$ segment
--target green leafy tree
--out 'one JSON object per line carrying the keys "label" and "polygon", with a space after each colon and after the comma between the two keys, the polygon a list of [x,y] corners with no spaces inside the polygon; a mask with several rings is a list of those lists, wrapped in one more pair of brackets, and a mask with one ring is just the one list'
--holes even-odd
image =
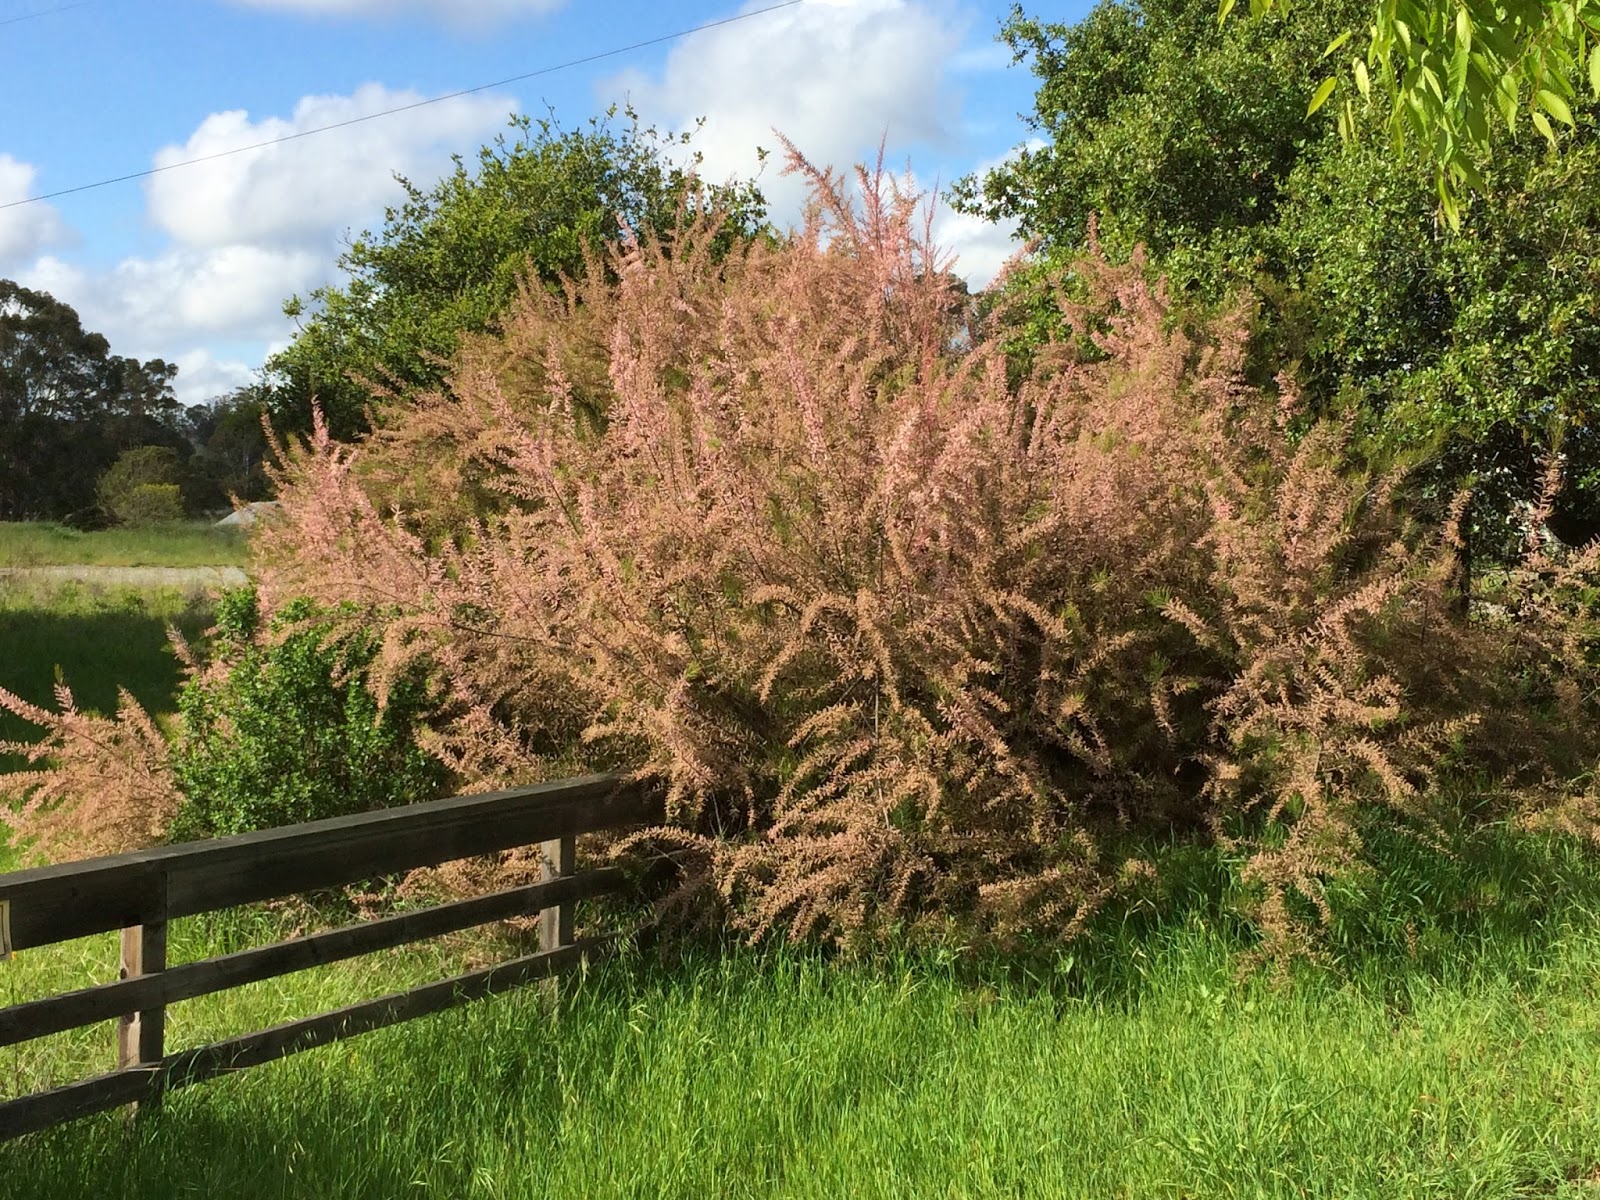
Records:
{"label": "green leafy tree", "polygon": [[[1444,214],[1452,227],[1460,227],[1462,189],[1481,190],[1485,183],[1479,166],[1500,135],[1514,133],[1523,115],[1553,149],[1558,145],[1557,126],[1576,129],[1579,94],[1600,98],[1600,0],[1382,0],[1367,7],[1362,24],[1348,26],[1330,42],[1323,55],[1336,68],[1312,90],[1307,110],[1314,112],[1343,90],[1339,112],[1340,131],[1350,139],[1361,129],[1356,107],[1373,104],[1375,89],[1388,109],[1385,125],[1396,146],[1414,142],[1435,167],[1435,185]],[[1250,14],[1258,19],[1290,11],[1293,0],[1249,0]],[[1219,15],[1225,22],[1237,0],[1220,0]],[[1348,83],[1340,78],[1347,63]]]}
{"label": "green leafy tree", "polygon": [[263,388],[252,384],[186,410],[185,427],[194,452],[187,465],[186,483],[198,508],[206,509],[225,507],[234,500],[249,501],[262,500],[272,490],[265,466],[268,453],[267,434],[262,422],[268,411]]}
{"label": "green leafy tree", "polygon": [[213,663],[184,686],[179,702],[180,731],[172,756],[174,778],[184,798],[172,831],[176,838],[218,836],[436,798],[445,786],[445,769],[418,749],[413,734],[425,715],[427,696],[419,677],[398,680],[381,707],[365,679],[377,646],[371,636],[337,637],[317,622],[315,606],[303,599],[283,606],[264,630],[255,591],[246,587],[225,594],[218,606]]}
{"label": "green leafy tree", "polygon": [[954,196],[958,208],[1016,222],[1041,245],[1044,269],[1084,252],[1095,214],[1103,247],[1116,257],[1143,243],[1177,290],[1203,308],[1251,288],[1263,298],[1255,342],[1258,372],[1291,366],[1312,413],[1350,413],[1375,457],[1427,458],[1432,466],[1417,480],[1425,499],[1442,505],[1463,479],[1480,488],[1472,519],[1486,548],[1504,539],[1510,515],[1537,492],[1542,454],[1559,445],[1573,469],[1555,524],[1575,539],[1600,529],[1600,388],[1596,373],[1600,326],[1594,253],[1600,248],[1600,145],[1589,122],[1558,161],[1536,135],[1509,139],[1485,169],[1474,218],[1460,234],[1439,223],[1434,165],[1411,146],[1396,153],[1378,134],[1382,114],[1357,112],[1372,135],[1346,141],[1306,108],[1305,84],[1322,68],[1326,44],[1369,9],[1367,0],[1300,6],[1268,22],[1218,21],[1212,0],[1108,0],[1075,26],[1043,22],[1015,10],[1002,35],[1040,79],[1032,122],[1041,140],[984,177],[960,181]]}
{"label": "green leafy tree", "polygon": [[1573,544],[1600,533],[1600,274],[1593,265],[1600,250],[1600,145],[1591,132],[1558,161],[1526,143],[1485,169],[1482,197],[1467,228],[1457,235],[1433,220],[1436,199],[1426,165],[1397,163],[1386,146],[1371,140],[1303,162],[1286,184],[1286,200],[1263,256],[1268,299],[1266,331],[1277,359],[1295,361],[1319,408],[1349,407],[1377,454],[1428,460],[1420,477],[1441,505],[1462,481],[1471,481],[1479,494],[1472,513],[1481,549],[1508,548],[1516,511],[1536,497],[1548,453],[1560,450],[1568,460],[1567,485],[1550,525]]}
{"label": "green leafy tree", "polygon": [[1219,29],[1213,7],[1202,0],[1108,0],[1074,25],[1039,20],[1015,7],[1001,35],[1019,61],[1027,62],[1039,82],[1029,123],[1039,138],[982,178],[960,180],[951,191],[959,208],[1017,222],[1021,233],[1051,248],[1077,250],[1086,244],[1091,214],[1097,218],[1101,242],[1115,254],[1141,243],[1160,256],[1221,237],[1247,248],[1251,230],[1273,220],[1286,178],[1311,144],[1322,140],[1323,124],[1307,117],[1302,91],[1308,63],[1315,63],[1329,36],[1360,10],[1362,0],[1334,0],[1275,28],[1236,22]]}
{"label": "green leafy tree", "polygon": [[336,437],[347,437],[363,429],[374,387],[437,387],[463,332],[490,328],[525,276],[551,286],[560,276],[581,274],[586,248],[623,237],[625,227],[639,232],[670,227],[684,204],[708,203],[726,207],[730,238],[755,231],[764,219],[764,201],[753,184],[734,184],[700,193],[691,171],[678,163],[690,135],[660,135],[629,113],[619,126],[614,113],[576,129],[564,129],[552,119],[513,118],[510,134],[481,149],[474,164],[458,157],[451,173],[428,190],[402,178],[407,200],[387,211],[382,230],[355,238],[338,262],[347,281],[288,301],[286,313],[306,319],[293,343],[268,363],[273,419],[284,430],[308,429],[312,401],[319,403]]}
{"label": "green leafy tree", "polygon": [[112,354],[104,336],[84,329],[76,311],[54,297],[0,279],[0,519],[70,516],[96,508],[95,483],[123,450],[145,444],[184,445],[176,424],[178,409],[171,387],[177,368],[159,359],[142,362]]}

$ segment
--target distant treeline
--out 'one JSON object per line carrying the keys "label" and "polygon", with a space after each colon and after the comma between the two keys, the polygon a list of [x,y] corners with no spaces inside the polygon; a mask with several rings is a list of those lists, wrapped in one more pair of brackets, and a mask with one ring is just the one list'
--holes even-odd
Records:
{"label": "distant treeline", "polygon": [[183,502],[191,512],[225,505],[232,494],[248,499],[264,494],[262,410],[254,389],[245,388],[206,404],[183,407],[172,390],[178,367],[157,358],[145,362],[112,354],[105,336],[84,329],[74,308],[46,294],[0,279],[0,520],[56,519],[91,525],[108,519],[97,490],[100,480],[124,452],[143,445],[169,448],[178,459]]}

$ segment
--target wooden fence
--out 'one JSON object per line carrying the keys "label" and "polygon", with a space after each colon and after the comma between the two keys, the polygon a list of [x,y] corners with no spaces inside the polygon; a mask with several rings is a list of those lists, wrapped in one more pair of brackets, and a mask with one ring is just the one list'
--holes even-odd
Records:
{"label": "wooden fence", "polygon": [[[576,835],[646,823],[660,812],[652,798],[615,776],[592,776],[532,787],[470,796],[0,875],[0,915],[9,925],[9,949],[16,952],[111,930],[122,930],[121,980],[0,1009],[0,1047],[117,1017],[117,1071],[0,1103],[0,1141],[129,1103],[152,1103],[165,1091],[433,1012],[557,973],[603,947],[605,939],[574,940],[572,913],[576,901],[623,889],[627,880],[617,869],[575,870]],[[166,1005],[495,921],[539,912],[540,952],[493,966],[217,1043],[168,1055],[164,1035]],[[176,918],[358,881],[536,843],[541,844],[544,864],[541,883],[396,915],[209,959],[173,965],[166,962],[167,922]]]}

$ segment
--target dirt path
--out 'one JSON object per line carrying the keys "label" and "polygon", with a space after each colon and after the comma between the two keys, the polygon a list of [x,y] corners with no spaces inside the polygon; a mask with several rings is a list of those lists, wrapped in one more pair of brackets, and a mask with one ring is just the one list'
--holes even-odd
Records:
{"label": "dirt path", "polygon": [[238,586],[248,581],[244,569],[234,566],[159,567],[130,567],[95,565],[59,565],[15,568],[0,568],[0,581],[13,578],[24,581],[72,581],[99,584],[104,586],[199,588],[221,586]]}

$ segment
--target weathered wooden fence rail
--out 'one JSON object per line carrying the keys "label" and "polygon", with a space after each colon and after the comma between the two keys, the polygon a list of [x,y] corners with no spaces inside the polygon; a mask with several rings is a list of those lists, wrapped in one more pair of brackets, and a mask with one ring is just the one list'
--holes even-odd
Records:
{"label": "weathered wooden fence rail", "polygon": [[[604,939],[573,940],[575,902],[624,888],[625,876],[615,869],[575,870],[576,836],[645,823],[660,812],[653,798],[616,776],[590,776],[527,788],[470,796],[1,875],[0,903],[8,911],[11,949],[19,951],[112,930],[122,930],[121,980],[0,1009],[0,1047],[117,1017],[117,1071],[0,1103],[0,1141],[129,1103],[156,1101],[161,1092],[423,1015],[559,972],[602,947]],[[228,1040],[172,1054],[165,1053],[165,1007],[172,1003],[502,919],[540,913],[539,953]],[[353,882],[536,843],[543,849],[543,879],[538,884],[418,910],[214,958],[170,966],[166,962],[167,923],[171,919]]]}

